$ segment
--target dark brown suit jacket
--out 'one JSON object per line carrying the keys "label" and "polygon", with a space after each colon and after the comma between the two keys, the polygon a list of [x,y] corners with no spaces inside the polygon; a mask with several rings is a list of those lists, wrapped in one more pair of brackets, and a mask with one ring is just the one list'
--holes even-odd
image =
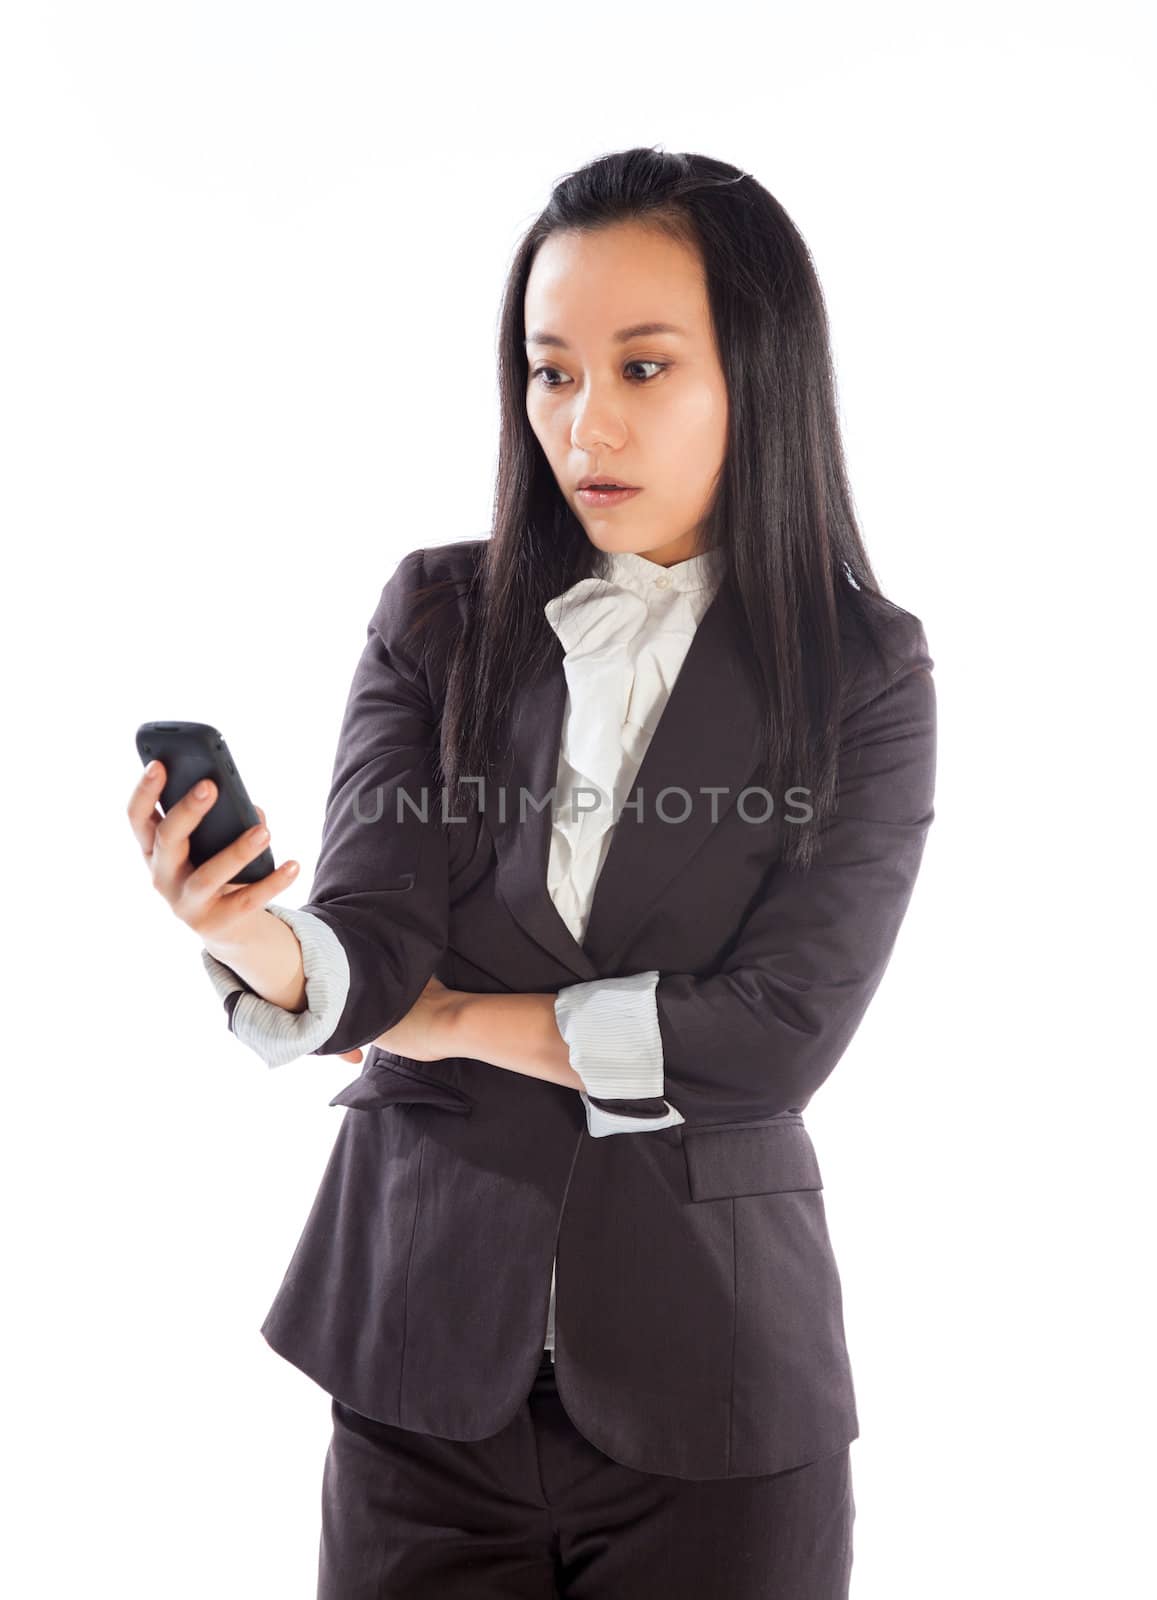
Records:
{"label": "dark brown suit jacket", "polygon": [[[922,623],[902,610],[891,623],[887,670],[848,632],[839,809],[809,874],[781,870],[784,804],[764,823],[758,795],[738,801],[757,767],[758,704],[736,648],[740,622],[723,587],[702,618],[636,779],[642,810],[622,812],[597,883],[584,944],[576,943],[546,890],[550,808],[566,693],[560,643],[549,674],[521,688],[503,772],[505,822],[492,786],[483,819],[444,815],[433,760],[444,688],[443,652],[402,642],[416,584],[467,573],[485,541],[466,540],[408,554],[385,587],[370,625],[343,722],[309,910],[330,924],[348,954],[352,985],[340,1023],[317,1055],[363,1047],[407,1013],[432,973],[452,989],[549,993],[573,983],[655,969],[667,1095],[687,1120],[677,1127],[591,1138],[578,1092],[465,1057],[422,1063],[371,1047],[360,1076],[329,1103],[347,1108],[304,1231],[261,1330],[270,1346],[350,1407],[389,1424],[461,1441],[499,1432],[529,1393],[542,1355],[552,1263],[557,1247],[556,1382],[577,1428],[607,1455],[631,1468],[688,1479],[773,1473],[838,1451],[860,1431],[819,1167],[802,1112],[844,1053],[884,972],[914,886],[934,805],[935,696]],[[653,801],[667,785],[701,799],[684,822],[662,821]],[[459,627],[464,602],[455,600],[434,626]],[[700,787],[721,790],[714,819]],[[685,807],[678,794],[661,802],[669,818]],[[414,808],[397,817],[399,787]],[[520,821],[519,788],[532,797]]]}

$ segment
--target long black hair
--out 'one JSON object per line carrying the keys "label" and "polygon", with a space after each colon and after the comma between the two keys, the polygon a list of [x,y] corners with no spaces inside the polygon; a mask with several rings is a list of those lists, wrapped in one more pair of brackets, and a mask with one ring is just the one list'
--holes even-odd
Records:
{"label": "long black hair", "polygon": [[608,576],[609,561],[591,541],[566,501],[528,420],[524,298],[531,267],[542,241],[560,230],[590,231],[629,221],[655,227],[697,250],[703,264],[715,336],[729,396],[727,446],[717,489],[702,530],[700,548],[721,547],[724,575],[746,624],[746,638],[736,642],[750,664],[763,706],[761,778],[777,797],[793,785],[808,789],[814,824],[783,829],[783,863],[805,869],[835,803],[842,678],[841,618],[859,618],[868,647],[882,651],[882,621],[893,608],[878,589],[855,519],[841,442],[827,315],[819,281],[807,245],[781,205],[750,173],[706,156],[640,147],[602,156],[562,179],[517,247],[506,281],[499,326],[500,435],[492,528],[467,591],[467,616],[447,665],[440,752],[442,779],[455,810],[477,806],[478,785],[459,786],[462,775],[483,776],[506,739],[510,696],[518,684],[544,669],[555,639],[542,610],[548,600],[585,576]]}

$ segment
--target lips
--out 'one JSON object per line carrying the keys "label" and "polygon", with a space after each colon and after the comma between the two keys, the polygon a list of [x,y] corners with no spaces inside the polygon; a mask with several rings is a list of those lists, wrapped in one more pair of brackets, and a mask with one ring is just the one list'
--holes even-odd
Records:
{"label": "lips", "polygon": [[579,502],[589,508],[610,509],[631,502],[642,490],[636,487],[613,487],[606,485],[595,485],[588,487],[581,487],[575,492]]}
{"label": "lips", "polygon": [[625,490],[634,489],[639,487],[615,480],[601,478],[587,479],[580,480],[577,486],[577,490],[598,489],[614,490],[619,489]]}

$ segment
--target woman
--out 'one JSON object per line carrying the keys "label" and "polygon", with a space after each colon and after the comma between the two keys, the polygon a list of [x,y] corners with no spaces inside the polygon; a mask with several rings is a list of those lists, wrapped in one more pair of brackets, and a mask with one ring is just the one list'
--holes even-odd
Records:
{"label": "woman", "polygon": [[161,769],[144,774],[129,810],[158,889],[200,937],[233,1031],[272,1065],[311,1052],[367,1061],[333,1103],[348,1107],[314,1206],[262,1334],[334,1397],[323,1493],[319,1596],[771,1596],[833,1600],[849,1591],[854,1511],[848,1448],[859,1428],[818,1164],[801,1114],[848,1044],[884,971],[912,891],[933,811],[935,699],[922,623],[880,595],[856,526],[842,460],[825,310],[806,246],[778,203],[751,176],[709,158],[635,149],[568,175],[522,243],[510,272],[501,325],[502,432],[493,534],[410,552],[383,589],[345,710],[312,899],[297,911],[270,903],[293,881],[292,861],[249,888],[227,882],[267,841],[248,836],[190,872],[186,839],[215,798],[190,792],[160,820]]}

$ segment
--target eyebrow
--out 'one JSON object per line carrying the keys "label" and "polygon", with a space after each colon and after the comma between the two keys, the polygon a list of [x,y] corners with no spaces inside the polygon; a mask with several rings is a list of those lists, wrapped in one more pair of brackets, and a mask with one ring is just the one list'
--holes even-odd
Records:
{"label": "eyebrow", "polygon": [[[612,336],[616,343],[624,343],[634,338],[666,333],[687,337],[686,330],[673,324],[660,321],[650,321],[636,324],[618,331]],[[525,345],[535,344],[565,349],[570,348],[566,341],[556,335],[543,330],[535,330],[523,340]]]}

